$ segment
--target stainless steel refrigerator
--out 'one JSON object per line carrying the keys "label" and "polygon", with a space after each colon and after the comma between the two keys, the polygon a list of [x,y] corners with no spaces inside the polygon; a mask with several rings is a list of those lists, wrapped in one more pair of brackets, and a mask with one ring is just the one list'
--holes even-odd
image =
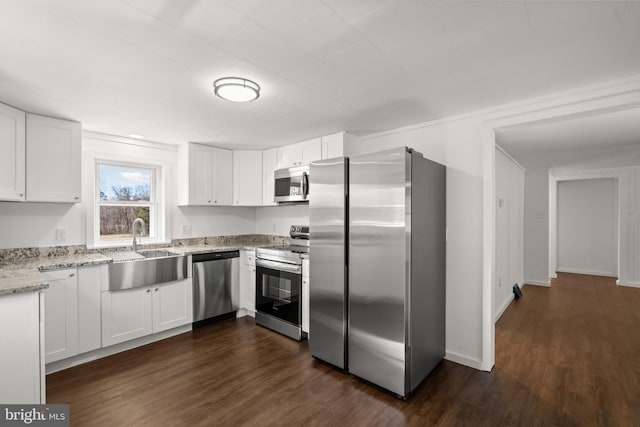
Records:
{"label": "stainless steel refrigerator", "polygon": [[412,149],[402,147],[379,152],[313,162],[310,167],[310,303],[309,350],[313,356],[404,397],[414,390],[445,355],[445,244],[446,222],[445,167],[427,159]]}

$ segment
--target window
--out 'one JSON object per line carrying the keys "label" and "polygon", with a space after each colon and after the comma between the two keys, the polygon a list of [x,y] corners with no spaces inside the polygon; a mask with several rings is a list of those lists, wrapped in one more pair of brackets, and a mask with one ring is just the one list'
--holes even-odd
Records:
{"label": "window", "polygon": [[96,243],[102,244],[131,242],[133,221],[137,218],[143,218],[145,225],[143,236],[154,240],[157,236],[158,211],[157,188],[157,182],[158,168],[150,165],[133,165],[135,164],[96,162],[96,202]]}

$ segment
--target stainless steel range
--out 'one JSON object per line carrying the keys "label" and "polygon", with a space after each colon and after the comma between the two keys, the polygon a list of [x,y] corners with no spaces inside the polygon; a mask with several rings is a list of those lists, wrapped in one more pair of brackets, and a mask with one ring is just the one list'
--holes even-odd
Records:
{"label": "stainless steel range", "polygon": [[256,249],[256,323],[276,331],[296,340],[306,339],[306,333],[302,331],[302,256],[309,253],[309,226],[290,226],[290,245]]}

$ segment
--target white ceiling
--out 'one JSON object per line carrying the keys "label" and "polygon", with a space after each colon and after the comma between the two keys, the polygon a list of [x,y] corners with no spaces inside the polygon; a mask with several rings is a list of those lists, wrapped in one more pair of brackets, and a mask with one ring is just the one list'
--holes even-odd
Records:
{"label": "white ceiling", "polygon": [[[118,135],[141,134],[152,140],[171,143],[189,141],[208,142],[227,147],[254,148],[276,146],[341,130],[364,134],[480,109],[486,107],[640,74],[640,3],[633,1],[556,1],[281,0],[0,0],[0,101],[33,112],[81,121],[85,129]],[[250,104],[235,104],[213,97],[212,81],[225,75],[252,78],[264,88],[260,99]]]}
{"label": "white ceiling", "polygon": [[640,108],[621,111],[614,111],[593,115],[544,121],[505,128],[496,130],[496,142],[527,169],[558,167],[610,167],[636,165],[640,163]]}

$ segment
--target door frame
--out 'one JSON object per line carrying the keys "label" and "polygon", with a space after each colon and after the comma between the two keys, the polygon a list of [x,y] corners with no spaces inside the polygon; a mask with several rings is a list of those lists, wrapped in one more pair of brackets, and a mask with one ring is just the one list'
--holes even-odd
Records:
{"label": "door frame", "polygon": [[627,200],[622,196],[627,192],[628,184],[628,172],[629,168],[606,168],[608,169],[569,170],[559,172],[553,170],[549,171],[549,247],[548,274],[550,279],[557,278],[558,258],[558,185],[560,182],[595,179],[615,179],[617,186],[617,204],[616,208],[617,224],[617,260],[616,273],[617,277],[616,284],[620,284],[621,264],[621,255],[622,249],[627,242],[629,230],[628,224],[622,222],[622,212],[627,209]]}

